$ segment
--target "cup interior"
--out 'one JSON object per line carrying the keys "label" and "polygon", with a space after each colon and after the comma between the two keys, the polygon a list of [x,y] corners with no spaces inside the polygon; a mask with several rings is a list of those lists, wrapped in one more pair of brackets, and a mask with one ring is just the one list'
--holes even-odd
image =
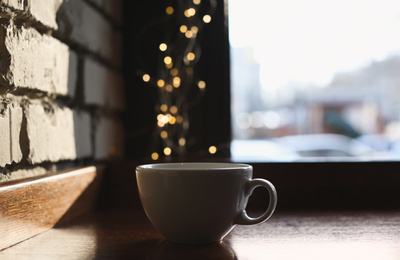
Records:
{"label": "cup interior", "polygon": [[143,165],[136,167],[140,170],[171,170],[175,171],[184,170],[202,170],[200,171],[209,170],[222,170],[243,169],[247,169],[252,168],[251,166],[246,164],[226,163],[216,163],[202,162],[198,163],[190,162],[186,162],[184,163],[163,163],[149,164]]}

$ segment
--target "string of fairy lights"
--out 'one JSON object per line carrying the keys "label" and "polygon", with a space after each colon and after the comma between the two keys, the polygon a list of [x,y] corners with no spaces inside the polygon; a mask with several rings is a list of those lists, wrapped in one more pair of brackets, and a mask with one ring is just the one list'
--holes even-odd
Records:
{"label": "string of fairy lights", "polygon": [[[173,26],[169,27],[169,32],[165,33],[163,38],[158,44],[158,64],[157,68],[153,74],[142,70],[137,72],[143,82],[152,87],[157,88],[157,103],[155,107],[156,123],[151,150],[151,159],[156,160],[163,157],[168,158],[175,155],[182,157],[187,153],[187,136],[189,128],[189,115],[188,110],[200,102],[205,93],[207,86],[205,81],[196,79],[194,71],[196,65],[200,58],[201,52],[198,36],[205,25],[211,22],[217,5],[217,0],[206,0],[209,7],[205,12],[201,8],[204,0],[176,0],[170,5],[166,5],[163,17],[163,21],[172,21]],[[214,146],[209,146],[208,153],[215,154],[218,149]],[[189,99],[194,91],[197,93],[194,98]]]}

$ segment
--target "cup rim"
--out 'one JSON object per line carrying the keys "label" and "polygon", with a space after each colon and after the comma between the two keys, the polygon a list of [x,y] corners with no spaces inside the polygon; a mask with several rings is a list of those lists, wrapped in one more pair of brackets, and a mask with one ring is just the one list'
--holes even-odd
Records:
{"label": "cup rim", "polygon": [[140,165],[136,167],[136,171],[149,171],[153,172],[161,170],[164,171],[172,171],[177,172],[190,170],[191,171],[218,171],[241,170],[251,170],[253,166],[246,164],[239,163],[217,162],[174,162],[172,163],[156,163],[146,164]]}

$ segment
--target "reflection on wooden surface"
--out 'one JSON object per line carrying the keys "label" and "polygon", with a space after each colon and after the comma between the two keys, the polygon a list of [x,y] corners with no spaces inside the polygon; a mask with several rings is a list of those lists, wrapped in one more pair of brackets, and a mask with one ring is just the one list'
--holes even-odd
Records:
{"label": "reflection on wooden surface", "polygon": [[93,208],[102,168],[93,166],[67,170],[47,176],[25,180],[17,181],[0,185],[0,250],[36,235],[51,228],[56,224],[61,222],[65,222],[88,211]]}
{"label": "reflection on wooden surface", "polygon": [[139,211],[113,211],[95,212],[77,219],[63,227],[54,228],[33,238],[0,252],[0,259],[137,259],[278,259],[400,259],[400,212],[391,212],[387,211],[377,212],[366,211],[354,212],[335,211],[329,212],[278,212],[268,221],[260,225],[248,226],[238,226],[220,243],[200,245],[190,245],[176,244],[165,241],[161,234],[157,232],[147,219],[143,212]]}

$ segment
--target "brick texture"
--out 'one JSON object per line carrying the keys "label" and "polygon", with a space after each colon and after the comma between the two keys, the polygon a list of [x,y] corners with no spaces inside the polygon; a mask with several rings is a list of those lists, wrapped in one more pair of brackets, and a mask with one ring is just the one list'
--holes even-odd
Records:
{"label": "brick texture", "polygon": [[110,109],[122,111],[124,109],[123,86],[123,79],[121,73],[114,70],[111,70],[94,61],[90,59],[86,59],[84,63],[84,81],[85,103],[90,105],[94,105],[106,107]]}
{"label": "brick texture", "polygon": [[16,10],[20,10],[20,11],[24,10],[24,0],[2,0],[1,3],[1,5],[6,7],[10,7]]}
{"label": "brick texture", "polygon": [[63,39],[79,45],[99,55],[106,60],[113,66],[119,68],[121,65],[121,59],[120,48],[115,48],[115,46],[121,46],[121,36],[118,32],[114,32],[111,25],[105,17],[104,17],[87,3],[81,0],[70,0],[61,6],[58,17],[57,18],[59,26],[59,36]]}
{"label": "brick texture", "polygon": [[93,153],[92,150],[92,135],[91,137],[92,130],[91,117],[88,112],[80,111],[73,111],[73,115],[74,127],[75,138],[76,154],[77,158],[82,158],[91,157]]}
{"label": "brick texture", "polygon": [[44,25],[51,28],[56,29],[57,29],[56,16],[56,14],[58,10],[61,5],[65,0],[45,0],[47,1],[39,0],[30,0],[26,1],[28,3],[27,10],[28,14],[31,15],[34,20],[38,21]]}
{"label": "brick texture", "polygon": [[78,82],[78,73],[79,75],[78,66],[79,60],[78,56],[76,52],[70,50],[69,54],[68,79],[67,88],[68,86],[67,94],[68,96],[73,97],[76,95],[76,91]]}
{"label": "brick texture", "polygon": [[79,162],[90,160],[107,160],[123,156],[124,132],[120,117],[125,108],[121,68],[122,26],[122,0],[0,0],[0,161],[0,182],[33,176],[39,176],[55,170],[59,164],[74,167]]}
{"label": "brick texture", "polygon": [[47,161],[54,162],[62,160],[69,160],[76,159],[76,153],[73,116],[72,112],[69,108],[61,107],[50,103],[40,102],[42,103],[28,104],[25,113],[26,119],[26,127],[29,149],[28,160],[32,163],[39,163]]}
{"label": "brick texture", "polygon": [[104,11],[106,15],[110,17],[117,25],[122,25],[122,14],[121,16],[122,10],[122,0],[115,0],[111,1],[107,0],[87,0],[92,3],[96,6]]}
{"label": "brick texture", "polygon": [[4,41],[5,45],[6,51],[0,52],[1,59],[5,59],[9,58],[9,64],[3,64],[3,66],[8,65],[7,67],[3,67],[1,71],[6,71],[2,75],[0,83],[18,88],[23,88],[39,90],[52,94],[65,95],[68,91],[67,83],[68,79],[69,50],[68,46],[49,36],[38,33],[35,29],[22,27],[18,28],[12,26],[8,26],[3,34],[4,39],[0,39],[0,41]]}
{"label": "brick texture", "polygon": [[22,121],[22,109],[17,104],[11,103],[7,100],[2,100],[0,104],[0,143],[0,167],[3,167],[8,164],[17,163],[22,160],[22,152],[20,146],[20,136]]}

